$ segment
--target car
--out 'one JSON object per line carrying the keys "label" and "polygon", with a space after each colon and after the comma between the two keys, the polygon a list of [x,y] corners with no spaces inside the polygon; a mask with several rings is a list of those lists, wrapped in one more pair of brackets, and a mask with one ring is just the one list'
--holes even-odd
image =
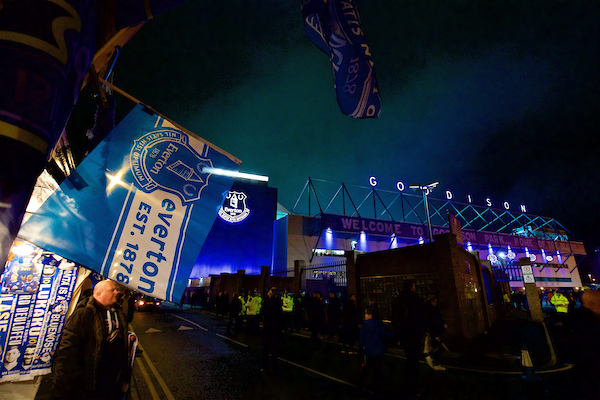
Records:
{"label": "car", "polygon": [[153,297],[147,296],[142,296],[137,299],[135,303],[135,307],[136,311],[152,310],[156,310],[160,307],[161,301]]}

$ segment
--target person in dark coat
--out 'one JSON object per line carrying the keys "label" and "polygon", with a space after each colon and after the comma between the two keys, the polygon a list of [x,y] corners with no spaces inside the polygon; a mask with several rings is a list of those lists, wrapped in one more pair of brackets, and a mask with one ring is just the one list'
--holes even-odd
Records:
{"label": "person in dark coat", "polygon": [[198,289],[194,290],[191,296],[190,302],[191,306],[191,309],[195,309],[198,301]]}
{"label": "person in dark coat", "polygon": [[306,305],[307,301],[305,291],[299,291],[294,298],[294,306],[293,310],[294,324],[295,328],[299,330],[305,329],[306,327],[305,315],[307,306]]}
{"label": "person in dark coat", "polygon": [[323,332],[325,320],[325,307],[323,301],[322,293],[319,291],[315,291],[312,298],[310,299],[308,312],[309,316],[309,321],[311,333],[311,340],[318,340],[320,336]]}
{"label": "person in dark coat", "polygon": [[350,294],[348,299],[344,302],[342,312],[341,338],[342,346],[342,353],[353,354],[357,353],[352,349],[358,337],[359,327],[361,320],[356,302],[356,297],[354,294]]}
{"label": "person in dark coat", "polygon": [[224,290],[221,297],[221,308],[220,313],[224,316],[226,316],[228,312],[229,308],[229,303],[230,303],[229,299],[229,295],[228,295],[226,290]]}
{"label": "person in dark coat", "polygon": [[375,318],[376,312],[375,308],[368,307],[365,312],[365,320],[361,327],[359,343],[364,355],[364,361],[361,366],[360,375],[360,384],[361,388],[365,388],[370,374],[374,374],[376,385],[376,392],[380,393],[383,392],[385,385],[383,370],[383,358],[387,348],[386,341],[395,339],[395,335],[384,326],[381,319]]}
{"label": "person in dark coat", "polygon": [[229,304],[229,321],[227,327],[227,333],[231,333],[231,328],[235,320],[235,333],[239,333],[241,331],[242,323],[242,314],[241,316],[242,308],[242,303],[236,292],[234,293],[231,301]]}
{"label": "person in dark coat", "polygon": [[66,322],[52,367],[53,377],[51,393],[52,399],[102,400],[122,399],[129,386],[131,374],[131,366],[128,355],[127,328],[127,319],[118,305],[119,293],[117,283],[107,280],[96,283],[92,294],[85,305],[76,309]]}
{"label": "person in dark coat", "polygon": [[582,306],[574,311],[572,315],[569,316],[568,325],[571,336],[571,341],[570,352],[575,368],[575,375],[578,381],[576,387],[579,392],[578,400],[590,400],[598,398],[598,390],[600,383],[600,291],[592,290],[586,290],[581,297]]}
{"label": "person in dark coat", "polygon": [[186,293],[184,289],[184,293],[183,291],[179,304],[179,307],[180,309],[183,308],[183,304],[184,304],[186,297]]}
{"label": "person in dark coat", "polygon": [[417,398],[417,382],[419,367],[419,360],[423,347],[425,330],[424,315],[424,306],[423,302],[416,293],[416,282],[412,279],[406,279],[403,283],[403,290],[393,299],[392,306],[392,325],[395,333],[397,334],[401,347],[404,351],[407,358],[405,377],[403,388],[405,394],[404,398],[412,400]]}
{"label": "person in dark coat", "polygon": [[329,291],[329,300],[327,306],[327,332],[331,339],[339,334],[339,329],[341,321],[341,313],[340,302],[334,291]]}
{"label": "person in dark coat", "polygon": [[133,290],[125,290],[125,292],[121,302],[120,303],[123,311],[126,316],[127,323],[131,323],[133,319],[135,308],[135,294]]}
{"label": "person in dark coat", "polygon": [[282,300],[277,293],[277,289],[274,287],[268,291],[267,296],[262,302],[263,328],[262,340],[263,350],[263,366],[261,370],[274,373],[276,370],[276,366],[278,358],[279,346],[281,331],[282,307]]}
{"label": "person in dark coat", "polygon": [[428,365],[435,370],[445,370],[446,368],[440,365],[440,360],[442,352],[442,336],[446,328],[446,324],[438,304],[437,296],[430,297],[425,306],[426,330],[426,341],[430,342],[427,350],[426,358]]}

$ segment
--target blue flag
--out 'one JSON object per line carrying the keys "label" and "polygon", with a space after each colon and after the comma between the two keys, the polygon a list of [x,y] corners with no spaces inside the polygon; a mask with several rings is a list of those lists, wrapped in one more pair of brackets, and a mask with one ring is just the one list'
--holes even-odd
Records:
{"label": "blue flag", "polygon": [[152,296],[171,301],[178,301],[186,286],[189,275],[223,200],[222,194],[231,188],[234,177],[213,174],[216,169],[226,170],[234,175],[238,172],[240,161],[197,137],[177,128],[167,120],[138,105],[130,113],[90,154],[21,228],[19,236],[43,248],[84,266],[124,285]]}
{"label": "blue flag", "polygon": [[374,66],[368,46],[365,40],[357,10],[353,0],[302,0],[302,11],[305,29],[310,40],[330,57],[335,83],[336,95],[338,103],[342,112],[355,118],[363,118],[378,117],[381,111],[378,85],[375,76]]}

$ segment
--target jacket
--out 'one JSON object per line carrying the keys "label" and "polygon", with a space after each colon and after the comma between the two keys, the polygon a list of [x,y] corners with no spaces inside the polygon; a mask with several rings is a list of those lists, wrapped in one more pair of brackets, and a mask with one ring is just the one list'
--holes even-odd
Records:
{"label": "jacket", "polygon": [[394,331],[399,337],[400,341],[413,344],[420,343],[424,335],[425,321],[424,308],[424,304],[415,292],[408,290],[404,290],[392,300],[392,324]]}
{"label": "jacket", "polygon": [[555,306],[557,312],[560,313],[568,313],[569,300],[568,300],[566,296],[565,296],[560,293],[557,293],[553,295],[551,299],[551,303]]}
{"label": "jacket", "polygon": [[390,340],[395,338],[394,334],[384,326],[382,320],[378,319],[369,319],[364,322],[361,327],[359,343],[363,350],[365,356],[379,356],[385,354],[387,347],[385,342],[387,337]]}
{"label": "jacket", "polygon": [[283,294],[285,295],[281,298],[283,303],[282,308],[283,312],[293,312],[294,302],[293,298],[291,294]]}
{"label": "jacket", "polygon": [[281,320],[282,312],[282,299],[278,296],[275,295],[271,297],[267,296],[262,302],[261,308],[261,312],[263,316],[263,325],[265,329],[279,329]]}
{"label": "jacket", "polygon": [[250,316],[258,315],[260,312],[262,300],[263,299],[259,296],[255,296],[250,298],[249,298],[246,304],[246,313],[249,317]]}
{"label": "jacket", "polygon": [[[90,297],[85,305],[76,309],[66,322],[52,367],[53,377],[52,395],[56,398],[67,399],[79,399],[88,397],[99,389],[98,384],[106,374],[106,368],[102,368],[102,357],[104,341],[108,334],[108,328],[106,322],[106,309],[97,304],[94,298]],[[129,382],[131,374],[131,368],[128,359],[127,328],[126,318],[119,306],[115,305],[118,323],[123,333],[123,342],[122,353],[117,354],[120,360],[119,365],[114,365],[114,372],[118,379],[115,383],[115,388],[121,382]]]}

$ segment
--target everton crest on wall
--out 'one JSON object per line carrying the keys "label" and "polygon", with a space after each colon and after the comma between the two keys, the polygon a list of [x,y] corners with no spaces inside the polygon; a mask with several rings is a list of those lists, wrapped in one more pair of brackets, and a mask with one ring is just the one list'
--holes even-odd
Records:
{"label": "everton crest on wall", "polygon": [[247,218],[250,213],[250,209],[246,205],[247,196],[244,192],[230,191],[223,195],[225,198],[223,204],[219,210],[218,215],[224,220],[231,223],[235,223],[240,222]]}

